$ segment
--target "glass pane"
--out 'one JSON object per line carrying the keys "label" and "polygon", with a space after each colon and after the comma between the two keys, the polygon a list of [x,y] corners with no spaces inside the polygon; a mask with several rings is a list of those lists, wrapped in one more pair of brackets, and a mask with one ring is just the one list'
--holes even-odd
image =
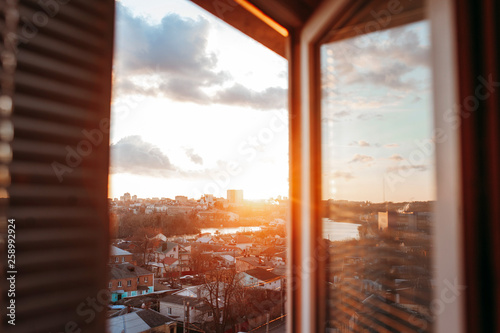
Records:
{"label": "glass pane", "polygon": [[431,87],[431,75],[428,58],[429,48],[429,25],[427,20],[390,29],[321,45],[322,97],[321,111],[322,129],[322,197],[324,201],[323,234],[329,245],[329,261],[327,267],[327,332],[432,332],[432,270],[431,266],[433,209],[435,198],[433,118]]}
{"label": "glass pane", "polygon": [[[203,332],[256,332],[286,330],[286,273],[287,261],[286,234],[288,179],[287,61],[283,58],[189,1],[169,0],[154,1],[122,0],[116,3],[116,32],[111,133],[110,192],[111,248],[109,262],[109,293],[112,307],[108,321],[109,331],[134,333],[146,330],[138,319],[147,316],[159,324],[150,331]],[[228,5],[230,10],[239,4]]]}

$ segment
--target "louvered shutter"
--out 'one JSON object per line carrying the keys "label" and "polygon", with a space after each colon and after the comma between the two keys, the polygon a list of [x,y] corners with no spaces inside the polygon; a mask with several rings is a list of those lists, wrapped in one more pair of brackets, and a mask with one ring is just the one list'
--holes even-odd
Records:
{"label": "louvered shutter", "polygon": [[[109,128],[114,18],[114,0],[22,0],[17,4],[19,12],[17,65],[14,76],[15,87],[13,109],[10,119],[15,130],[11,143],[12,159],[8,167],[11,181],[7,189],[9,197],[6,217],[16,219],[16,326],[8,325],[5,310],[10,299],[7,294],[6,276],[2,276],[2,332],[105,332],[105,310],[98,301],[105,296],[107,285],[108,232],[107,192],[109,157]],[[3,252],[1,274],[7,274],[6,256]],[[97,299],[95,305],[89,304],[93,299]]]}

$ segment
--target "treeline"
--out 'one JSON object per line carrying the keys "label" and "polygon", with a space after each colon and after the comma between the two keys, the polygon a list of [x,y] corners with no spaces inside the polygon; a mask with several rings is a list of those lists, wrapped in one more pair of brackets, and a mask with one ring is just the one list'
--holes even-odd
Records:
{"label": "treeline", "polygon": [[119,213],[117,217],[119,220],[118,238],[125,238],[133,236],[141,229],[155,229],[162,233],[168,237],[177,235],[192,234],[196,234],[200,233],[199,221],[195,213],[171,215],[164,213],[140,214],[134,214],[130,212],[123,213]]}

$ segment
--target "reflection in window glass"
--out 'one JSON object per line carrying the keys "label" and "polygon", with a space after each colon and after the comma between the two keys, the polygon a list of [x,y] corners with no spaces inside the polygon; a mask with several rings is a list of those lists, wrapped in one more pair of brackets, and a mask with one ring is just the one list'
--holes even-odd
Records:
{"label": "reflection in window glass", "polygon": [[432,332],[432,299],[431,236],[435,195],[434,164],[434,140],[432,136],[431,75],[428,59],[429,45],[428,22],[424,21],[388,30],[325,44],[321,48],[322,90],[322,195],[324,202],[323,235],[328,241],[330,254],[327,269],[328,298],[327,303],[327,332]]}

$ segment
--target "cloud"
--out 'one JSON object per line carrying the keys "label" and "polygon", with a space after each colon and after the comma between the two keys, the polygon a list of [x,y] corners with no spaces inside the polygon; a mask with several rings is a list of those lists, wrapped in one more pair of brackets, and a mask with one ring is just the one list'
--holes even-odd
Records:
{"label": "cloud", "polygon": [[372,156],[357,154],[356,153],[349,163],[368,163],[374,161],[374,159]]}
{"label": "cloud", "polygon": [[181,17],[176,14],[167,14],[159,24],[152,24],[144,17],[134,16],[130,10],[118,2],[117,7],[117,25],[115,71],[120,74],[114,78],[114,92],[116,96],[131,94],[154,96],[163,96],[175,101],[203,104],[227,104],[265,110],[286,108],[287,98],[286,94],[287,90],[279,87],[269,87],[261,91],[253,91],[234,81],[229,73],[219,69],[217,55],[207,49],[210,26],[206,19],[199,17],[195,19]]}
{"label": "cloud", "polygon": [[176,14],[169,14],[164,17],[159,24],[154,25],[149,23],[146,18],[135,16],[128,8],[117,2],[117,36],[116,41],[117,49],[116,66],[128,74],[142,74],[152,71],[166,73],[177,76],[188,77],[193,77],[193,81],[197,81],[201,84],[222,83],[223,74],[215,69],[217,64],[216,55],[207,51],[209,27],[208,21],[200,17],[196,20],[181,17]]}
{"label": "cloud", "polygon": [[417,91],[420,82],[407,76],[418,67],[428,68],[430,64],[429,57],[429,47],[416,31],[415,27],[407,28],[401,27],[371,34],[363,35],[336,43],[327,51],[334,60],[333,80],[341,79],[345,84],[366,83],[378,86],[385,86],[395,90],[406,91]]}
{"label": "cloud", "polygon": [[355,177],[349,172],[340,171],[336,171],[332,173],[332,176],[335,178],[341,178],[347,181],[352,179]]}
{"label": "cloud", "polygon": [[385,117],[381,114],[367,113],[363,113],[358,115],[357,119],[362,120],[368,120],[375,119],[380,120],[384,118]]}
{"label": "cloud", "polygon": [[193,163],[201,165],[203,164],[203,159],[198,154],[194,153],[194,149],[190,148],[184,150],[186,154],[190,159]]}
{"label": "cloud", "polygon": [[232,86],[224,90],[219,91],[214,97],[214,101],[218,103],[231,105],[244,106],[260,109],[277,109],[286,108],[287,96],[286,98],[287,90],[279,87],[271,87],[259,92],[250,89],[238,83],[237,83]]}
{"label": "cloud", "polygon": [[394,148],[399,147],[399,144],[395,143],[390,143],[392,144],[385,144],[384,147],[387,148]]}
{"label": "cloud", "polygon": [[117,143],[110,145],[112,160],[112,168],[114,173],[127,173],[147,175],[167,176],[175,172],[177,168],[171,163],[169,159],[158,147],[151,143],[143,141],[141,137],[137,135],[123,137]]}
{"label": "cloud", "polygon": [[358,140],[360,141],[355,141],[350,144],[352,146],[366,147],[370,147],[372,145],[366,141],[362,140]]}
{"label": "cloud", "polygon": [[425,171],[429,168],[425,165],[415,165],[403,164],[405,165],[401,165],[390,167],[387,168],[387,172],[394,173],[396,173],[400,171],[407,171],[412,170],[421,171]]}
{"label": "cloud", "polygon": [[394,154],[390,157],[388,158],[395,161],[400,161],[404,160],[404,159],[401,155],[397,154]]}

